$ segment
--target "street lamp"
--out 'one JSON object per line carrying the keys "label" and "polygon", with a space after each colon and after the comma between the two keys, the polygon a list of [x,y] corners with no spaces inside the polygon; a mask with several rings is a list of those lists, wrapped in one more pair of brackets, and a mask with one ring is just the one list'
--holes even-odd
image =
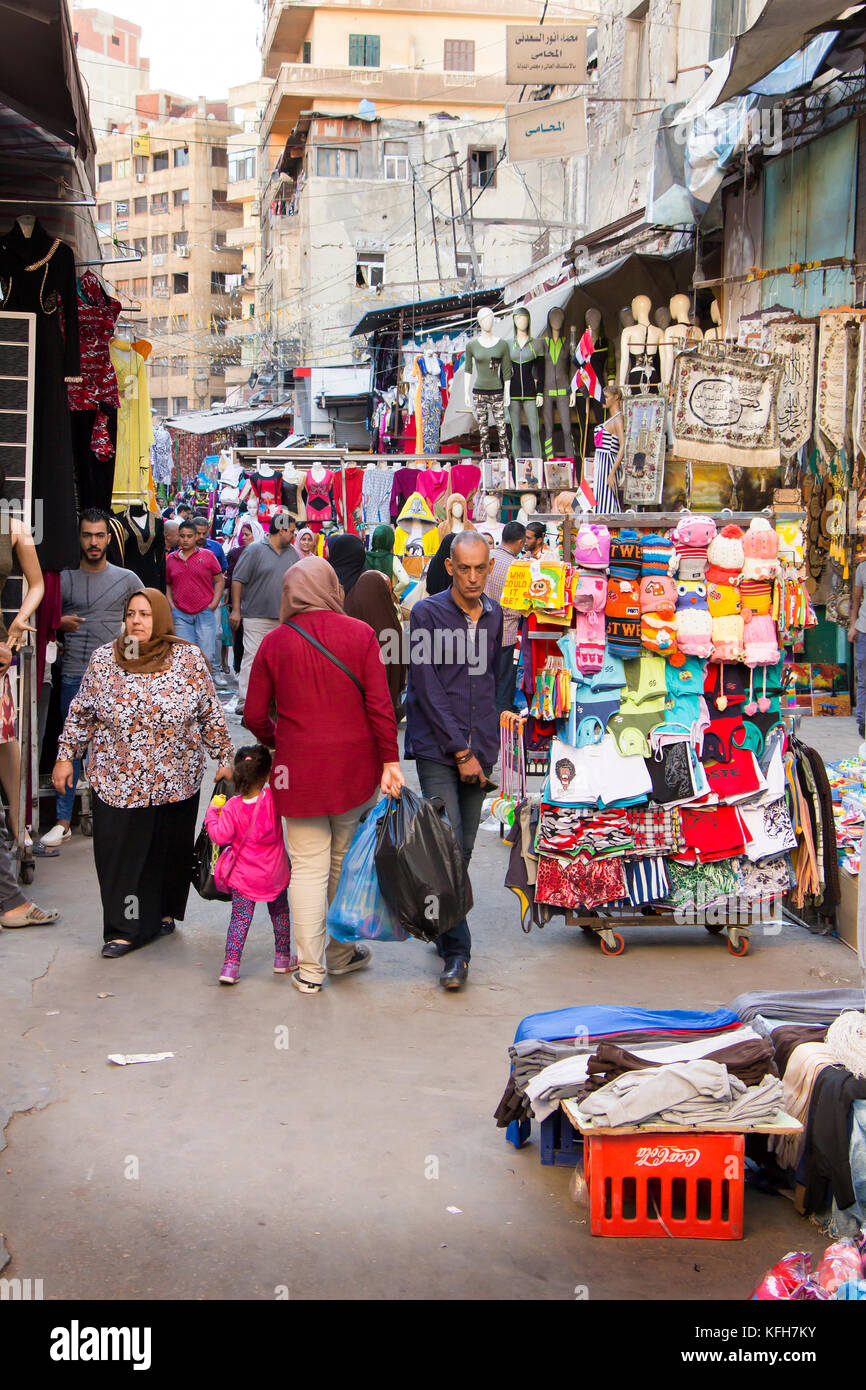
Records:
{"label": "street lamp", "polygon": [[193,379],[193,385],[196,401],[199,407],[202,407],[207,397],[209,389],[209,374],[201,366],[195,373]]}

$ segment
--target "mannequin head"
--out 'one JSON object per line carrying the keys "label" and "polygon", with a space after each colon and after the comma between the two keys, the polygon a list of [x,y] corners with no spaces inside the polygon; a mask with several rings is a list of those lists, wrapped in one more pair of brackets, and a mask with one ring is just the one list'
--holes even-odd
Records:
{"label": "mannequin head", "polygon": [[462,521],[464,516],[464,507],[462,501],[456,500],[451,505],[450,514],[455,521]]}
{"label": "mannequin head", "polygon": [[649,297],[644,295],[639,295],[634,298],[631,303],[631,307],[634,318],[637,324],[648,325],[651,306],[651,301]]}
{"label": "mannequin head", "polygon": [[656,325],[663,333],[670,326],[673,320],[668,306],[662,306],[656,310],[653,316]]}
{"label": "mannequin head", "polygon": [[246,510],[249,515],[254,518],[257,516],[258,501],[255,495],[251,495],[246,502]]}
{"label": "mannequin head", "polygon": [[548,325],[554,337],[557,338],[561,337],[565,320],[565,316],[562,308],[552,308],[548,316]]}
{"label": "mannequin head", "polygon": [[486,520],[492,523],[498,523],[500,516],[500,504],[499,499],[495,496],[488,495],[484,500],[484,509]]}
{"label": "mannequin head", "polygon": [[530,332],[531,318],[529,310],[525,308],[516,309],[513,315],[513,320],[516,333],[524,335],[528,337]]}
{"label": "mannequin head", "polygon": [[710,310],[710,314],[713,324],[718,327],[721,327],[721,311],[717,300],[714,298],[711,303]]}
{"label": "mannequin head", "polygon": [[537,508],[537,499],[535,494],[529,493],[520,494],[520,507],[522,511],[528,515],[533,514]]}
{"label": "mannequin head", "polygon": [[670,312],[675,322],[681,324],[688,324],[689,320],[690,306],[690,300],[688,295],[683,294],[673,295],[669,303]]}
{"label": "mannequin head", "polygon": [[635,326],[635,318],[630,306],[625,306],[619,312],[618,317],[622,330]]}
{"label": "mannequin head", "polygon": [[489,308],[480,308],[476,315],[476,320],[479,330],[488,335],[492,333],[494,324],[494,316],[492,312]]}
{"label": "mannequin head", "polygon": [[585,318],[585,322],[586,326],[590,331],[594,341],[597,340],[600,334],[602,319],[600,311],[591,307],[586,313]]}

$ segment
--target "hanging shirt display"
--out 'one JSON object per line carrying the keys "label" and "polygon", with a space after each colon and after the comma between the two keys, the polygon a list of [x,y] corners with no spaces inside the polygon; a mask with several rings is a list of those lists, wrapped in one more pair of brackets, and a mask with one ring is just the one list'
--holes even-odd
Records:
{"label": "hanging shirt display", "polygon": [[134,496],[148,497],[151,483],[149,450],[153,441],[153,428],[145,363],[140,354],[129,345],[116,338],[110,344],[111,359],[116,372],[121,405],[118,417],[118,433],[113,494],[118,499]]}
{"label": "hanging shirt display", "polygon": [[248,482],[258,502],[257,512],[258,518],[261,522],[269,521],[278,509],[281,503],[281,490],[282,480],[280,476],[275,473],[271,475],[265,475],[257,472],[248,475]]}
{"label": "hanging shirt display", "polygon": [[37,220],[28,238],[17,222],[0,240],[0,298],[3,310],[33,313],[36,317],[34,423],[32,493],[44,506],[42,537],[36,548],[43,571],[77,567],[79,553],[72,432],[67,386],[81,382],[79,326],[74,257],[69,245],[51,238]]}
{"label": "hanging shirt display", "polygon": [[390,469],[372,466],[365,470],[362,483],[362,498],[365,527],[369,528],[390,523],[390,504],[394,475]]}
{"label": "hanging shirt display", "polygon": [[163,518],[142,510],[134,511],[131,507],[119,516],[124,532],[124,544],[121,558],[123,567],[138,576],[145,586],[155,588],[164,593],[166,588],[166,557]]}
{"label": "hanging shirt display", "polygon": [[320,531],[325,524],[334,521],[334,509],[332,493],[334,473],[326,469],[321,479],[317,481],[311,470],[307,473],[305,483],[307,514],[307,523],[315,533]]}
{"label": "hanging shirt display", "polygon": [[435,359],[437,369],[433,370],[424,357],[417,357],[413,366],[412,375],[418,382],[415,395],[416,407],[416,453],[429,456],[439,453],[441,425],[443,410],[441,389],[445,382],[440,362]]}
{"label": "hanging shirt display", "polygon": [[174,460],[171,436],[168,430],[163,426],[158,426],[154,433],[154,441],[150,450],[151,471],[156,484],[168,487],[171,483]]}

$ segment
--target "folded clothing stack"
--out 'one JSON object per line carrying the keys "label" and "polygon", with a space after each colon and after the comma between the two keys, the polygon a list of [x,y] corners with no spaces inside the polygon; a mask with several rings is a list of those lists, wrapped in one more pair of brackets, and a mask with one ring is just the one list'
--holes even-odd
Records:
{"label": "folded clothing stack", "polygon": [[656,1068],[625,1072],[581,1101],[577,1111],[581,1118],[591,1120],[595,1127],[615,1128],[653,1122],[699,1128],[709,1125],[735,1130],[752,1128],[773,1121],[781,1107],[783,1098],[782,1083],[775,1075],[766,1074],[757,1085],[747,1086],[722,1064],[706,1059],[668,1063]]}

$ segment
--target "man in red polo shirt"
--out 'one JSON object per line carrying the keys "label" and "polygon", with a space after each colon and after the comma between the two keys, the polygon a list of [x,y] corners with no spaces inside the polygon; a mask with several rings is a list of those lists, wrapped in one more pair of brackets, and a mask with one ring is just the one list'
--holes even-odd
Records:
{"label": "man in red polo shirt", "polygon": [[210,664],[214,650],[216,613],[219,606],[225,582],[219,562],[214,554],[205,547],[198,547],[196,529],[192,521],[183,521],[178,528],[178,549],[166,557],[167,596],[172,607],[172,615],[176,634],[198,646]]}

